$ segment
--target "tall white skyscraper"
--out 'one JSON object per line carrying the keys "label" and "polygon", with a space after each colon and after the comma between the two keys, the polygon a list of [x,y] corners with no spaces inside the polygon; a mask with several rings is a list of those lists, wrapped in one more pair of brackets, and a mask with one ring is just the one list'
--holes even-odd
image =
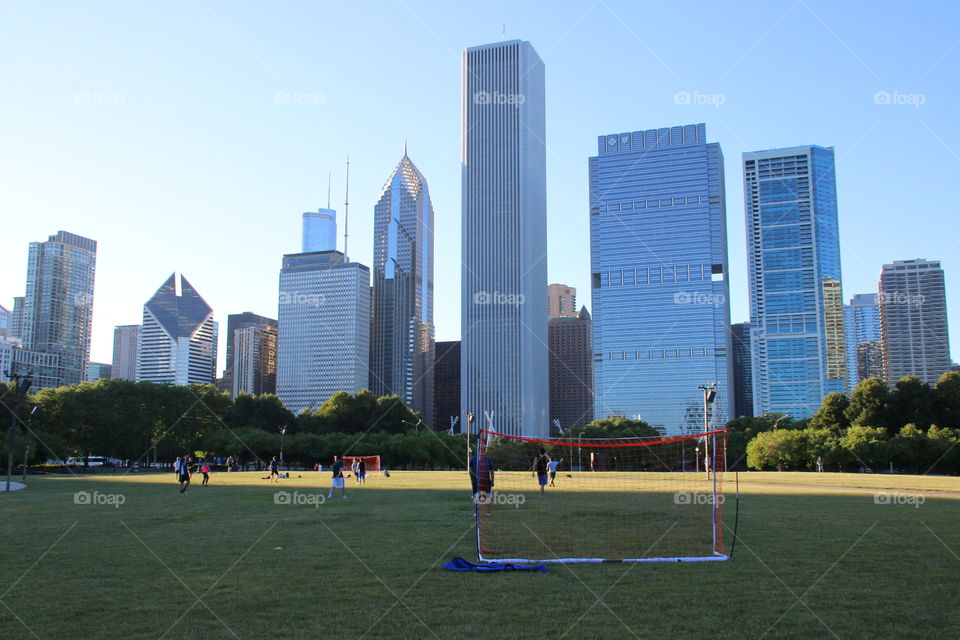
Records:
{"label": "tall white skyscraper", "polygon": [[371,313],[369,268],[359,263],[344,263],[344,254],[335,251],[284,255],[280,277],[277,356],[277,393],[287,408],[296,414],[307,408],[317,408],[337,391],[358,392],[367,387],[369,374],[370,319]]}
{"label": "tall white skyscraper", "polygon": [[179,292],[176,274],[172,274],[144,306],[142,327],[138,352],[137,381],[180,385],[213,383],[215,377],[217,328],[213,318],[213,310],[182,274],[179,279]]}
{"label": "tall white skyscraper", "polygon": [[468,48],[462,55],[462,277],[461,410],[477,415],[477,426],[509,434],[548,437],[547,283],[544,66],[530,42],[516,40]]}
{"label": "tall white skyscraper", "polygon": [[371,356],[370,389],[378,396],[395,394],[400,396],[406,405],[424,416],[428,424],[433,424],[433,352],[434,344],[433,299],[434,213],[426,179],[405,153],[403,157],[384,185],[374,210],[374,261],[372,311],[373,326]]}

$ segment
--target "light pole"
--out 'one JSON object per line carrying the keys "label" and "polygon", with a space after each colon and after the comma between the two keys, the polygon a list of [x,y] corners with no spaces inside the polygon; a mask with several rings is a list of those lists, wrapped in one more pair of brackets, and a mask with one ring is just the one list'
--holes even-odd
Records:
{"label": "light pole", "polygon": [[13,454],[14,436],[16,428],[17,418],[17,411],[32,384],[32,377],[29,375],[23,376],[8,373],[8,377],[15,382],[15,394],[13,402],[14,407],[11,413],[11,425],[8,432],[8,450],[7,471],[6,490],[8,494],[11,490],[13,461]]}
{"label": "light pole", "polygon": [[475,417],[472,412],[469,411],[465,413],[467,425],[466,436],[467,471],[469,476],[471,470],[470,451],[470,442],[472,427]]}
{"label": "light pole", "polygon": [[778,417],[774,423],[773,430],[777,430],[779,424],[782,420],[790,418],[790,416],[786,414],[783,415],[779,417]]}
{"label": "light pole", "polygon": [[710,451],[707,434],[709,431],[709,406],[715,400],[716,390],[715,392],[716,383],[712,383],[709,387],[705,386],[697,387],[702,390],[704,395],[704,458],[705,468],[707,475],[707,479],[710,479],[711,467],[709,460]]}
{"label": "light pole", "polygon": [[281,426],[280,432],[281,436],[280,453],[279,460],[281,468],[284,466],[283,443],[284,437],[287,431],[287,426]]}

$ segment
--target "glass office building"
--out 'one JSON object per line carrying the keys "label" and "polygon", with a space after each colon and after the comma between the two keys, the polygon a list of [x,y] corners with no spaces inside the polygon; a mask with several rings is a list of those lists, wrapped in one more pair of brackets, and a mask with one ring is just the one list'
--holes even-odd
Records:
{"label": "glass office building", "polygon": [[880,316],[880,312],[877,293],[855,294],[844,307],[847,360],[847,392],[851,394],[859,382],[870,377],[883,377]]}
{"label": "glass office building", "polygon": [[516,40],[469,48],[463,54],[462,85],[462,164],[461,409],[477,416],[478,425],[512,435],[549,436],[548,411],[546,181],[544,65],[530,43]]}
{"label": "glass office building", "polygon": [[356,393],[367,387],[369,375],[370,314],[370,269],[360,263],[344,262],[344,253],[333,251],[284,255],[280,277],[277,352],[277,393],[286,407],[296,414],[307,408],[316,409],[337,391]]}
{"label": "glass office building", "polygon": [[820,407],[823,397],[830,392],[844,392],[847,382],[847,361],[844,331],[834,149],[815,146],[798,147],[743,153],[743,161],[751,325],[751,350],[753,361],[754,413],[758,416],[777,411],[798,419],[809,417]]}
{"label": "glass office building", "polygon": [[433,321],[434,265],[434,213],[426,179],[406,154],[384,184],[374,210],[374,252],[372,304],[373,326],[370,361],[370,388],[377,396],[398,395],[408,407],[421,414],[429,425],[433,425],[434,325]]}
{"label": "glass office building", "polygon": [[593,301],[594,415],[598,419],[614,416],[642,419],[669,434],[704,430],[702,386],[717,384],[717,396],[709,417],[714,425],[724,425],[731,413],[731,373],[723,157],[718,143],[707,143],[704,123],[599,136],[598,155],[589,160],[592,292]]}
{"label": "glass office building", "polygon": [[[41,354],[56,355],[57,371],[44,376],[45,383],[34,380],[33,387],[73,385],[86,381],[92,329],[92,315],[97,242],[65,231],[60,231],[45,242],[30,242],[27,272],[26,292],[19,310],[15,304],[14,322],[14,337],[21,338],[24,349]],[[17,369],[18,374],[30,372]]]}
{"label": "glass office building", "polygon": [[335,209],[321,208],[316,211],[304,212],[302,216],[302,252],[304,253],[336,250],[336,241],[337,226]]}

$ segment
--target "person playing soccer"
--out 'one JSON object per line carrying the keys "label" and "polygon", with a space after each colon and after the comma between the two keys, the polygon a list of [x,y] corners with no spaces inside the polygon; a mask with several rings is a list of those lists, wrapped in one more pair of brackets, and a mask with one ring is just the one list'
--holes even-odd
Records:
{"label": "person playing soccer", "polygon": [[356,472],[357,476],[357,480],[359,484],[365,485],[366,469],[366,463],[361,457],[357,462]]}
{"label": "person playing soccer", "polygon": [[494,484],[494,475],[493,464],[489,457],[478,453],[474,460],[475,463],[471,475],[475,474],[476,488],[474,499],[476,503],[481,506],[481,510],[485,510],[485,515],[489,517],[491,515],[490,510],[493,499],[492,492]]}
{"label": "person playing soccer", "polygon": [[335,488],[341,488],[343,498],[346,499],[345,484],[342,469],[343,471],[343,465],[342,456],[335,456],[333,458],[333,462],[331,467],[332,477],[332,481],[331,488],[328,494],[328,498],[333,498],[333,493]]}
{"label": "person playing soccer", "polygon": [[360,480],[359,475],[359,463],[358,459],[354,459],[351,465],[351,471],[354,477],[357,484],[359,484]]}
{"label": "person playing soccer", "polygon": [[179,475],[180,493],[184,493],[190,487],[190,460],[189,456],[184,456],[179,459],[179,464],[178,471]]}
{"label": "person playing soccer", "polygon": [[270,463],[270,476],[269,474],[270,481],[278,483],[279,473],[279,459],[274,455]]}
{"label": "person playing soccer", "polygon": [[542,446],[539,450],[539,455],[534,459],[532,468],[533,474],[537,479],[540,487],[540,498],[544,498],[545,487],[547,483],[547,472],[549,460],[544,448]]}
{"label": "person playing soccer", "polygon": [[563,457],[559,461],[551,460],[548,462],[549,480],[550,478],[549,487],[555,487],[555,479],[557,471],[558,466],[563,462]]}
{"label": "person playing soccer", "polygon": [[209,480],[209,466],[205,459],[204,459],[200,466],[200,470],[203,475],[203,480],[201,486],[208,486]]}

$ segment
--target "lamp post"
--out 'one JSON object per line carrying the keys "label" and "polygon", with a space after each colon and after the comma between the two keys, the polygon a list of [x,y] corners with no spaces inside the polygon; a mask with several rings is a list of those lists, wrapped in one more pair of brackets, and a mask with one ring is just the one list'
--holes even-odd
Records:
{"label": "lamp post", "polygon": [[702,390],[704,395],[704,464],[707,475],[707,479],[710,479],[711,467],[709,460],[710,450],[707,434],[709,431],[709,405],[714,402],[716,394],[716,383],[712,383],[709,387],[705,386],[697,387]]}
{"label": "lamp post", "polygon": [[15,382],[15,395],[12,403],[14,407],[11,413],[11,424],[8,433],[8,450],[7,471],[6,490],[8,494],[11,490],[13,461],[13,454],[14,436],[16,428],[17,418],[17,411],[32,384],[32,378],[29,374],[25,376],[7,373],[7,377]]}
{"label": "lamp post", "polygon": [[279,461],[282,468],[284,466],[283,443],[284,437],[287,431],[287,426],[283,425],[280,429],[281,438],[280,451]]}
{"label": "lamp post", "polygon": [[475,417],[474,413],[469,411],[465,413],[467,425],[466,436],[467,471],[469,476],[471,470],[470,451],[470,442],[472,427]]}

